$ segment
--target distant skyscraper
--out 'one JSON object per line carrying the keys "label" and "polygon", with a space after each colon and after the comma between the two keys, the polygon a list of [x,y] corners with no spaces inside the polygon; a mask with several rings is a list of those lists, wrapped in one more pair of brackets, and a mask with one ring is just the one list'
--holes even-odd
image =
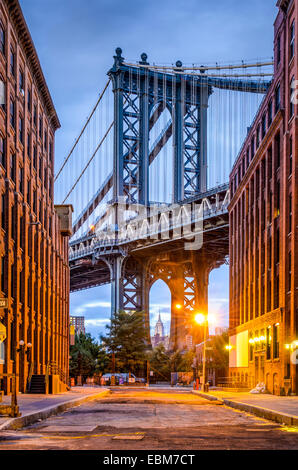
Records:
{"label": "distant skyscraper", "polygon": [[161,320],[160,313],[159,311],[159,315],[158,320],[155,326],[155,330],[154,335],[156,336],[157,334],[161,337],[165,336],[164,335],[164,326]]}
{"label": "distant skyscraper", "polygon": [[164,327],[163,323],[161,319],[160,313],[159,311],[159,316],[155,326],[154,332],[154,336],[152,336],[151,340],[152,346],[153,348],[160,344],[164,344],[166,350],[169,346],[169,337],[165,336]]}
{"label": "distant skyscraper", "polygon": [[78,335],[81,333],[85,334],[85,317],[83,316],[70,316],[70,325],[73,325],[75,329],[75,334],[79,334]]}

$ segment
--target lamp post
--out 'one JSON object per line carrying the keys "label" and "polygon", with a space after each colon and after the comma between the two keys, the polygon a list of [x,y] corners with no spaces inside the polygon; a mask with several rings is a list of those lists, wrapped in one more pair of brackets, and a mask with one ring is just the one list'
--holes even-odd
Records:
{"label": "lamp post", "polygon": [[195,315],[195,319],[196,323],[197,323],[204,326],[204,330],[203,351],[203,378],[202,391],[205,392],[206,388],[206,342],[207,338],[208,322],[208,315],[200,313],[199,313]]}

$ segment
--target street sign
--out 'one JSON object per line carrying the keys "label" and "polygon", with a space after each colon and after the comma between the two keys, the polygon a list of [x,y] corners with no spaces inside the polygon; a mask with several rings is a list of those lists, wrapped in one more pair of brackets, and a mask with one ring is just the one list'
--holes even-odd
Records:
{"label": "street sign", "polygon": [[0,298],[0,308],[8,308],[8,299],[6,298]]}
{"label": "street sign", "polygon": [[3,325],[0,321],[0,342],[3,342],[6,338],[6,329],[5,325]]}

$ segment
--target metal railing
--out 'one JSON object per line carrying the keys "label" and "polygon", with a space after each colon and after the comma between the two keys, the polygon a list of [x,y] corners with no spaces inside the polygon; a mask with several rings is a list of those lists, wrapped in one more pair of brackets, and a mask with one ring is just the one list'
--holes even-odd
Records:
{"label": "metal railing", "polygon": [[32,377],[33,374],[34,364],[35,363],[31,362],[28,375],[27,382],[27,392],[31,391],[30,390]]}

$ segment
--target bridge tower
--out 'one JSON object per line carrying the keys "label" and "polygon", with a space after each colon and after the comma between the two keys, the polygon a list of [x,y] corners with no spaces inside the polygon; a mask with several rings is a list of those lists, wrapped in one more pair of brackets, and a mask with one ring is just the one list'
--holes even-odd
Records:
{"label": "bridge tower", "polygon": [[[176,73],[172,75],[154,71],[148,68],[147,55],[143,52],[139,66],[130,66],[125,64],[121,49],[117,47],[113,67],[108,73],[113,85],[114,105],[113,206],[117,207],[115,223],[116,231],[119,221],[119,208],[124,204],[149,206],[149,166],[172,134],[173,140],[172,154],[173,168],[173,203],[180,203],[186,199],[205,192],[207,188],[207,115],[208,99],[213,89],[206,81],[194,80],[180,71],[182,65],[181,61],[176,62]],[[123,254],[112,260],[112,310],[143,310],[147,316],[146,322],[149,330],[149,314],[150,266],[151,258],[140,259]],[[185,289],[189,288],[185,279],[187,271],[194,271],[188,266],[193,263],[182,260],[174,269],[170,259],[166,267],[167,271],[171,272],[169,284],[172,296],[172,313],[171,334],[173,347],[183,347],[184,328],[178,318],[175,305],[179,303],[184,307],[178,316],[185,316],[185,309],[190,310],[196,308],[197,301],[193,301],[192,306],[187,305]],[[171,119],[170,123],[157,142],[153,151],[149,149],[150,132],[166,107],[170,111]],[[204,299],[205,309],[209,283],[204,284],[204,294],[195,293],[198,282],[198,270],[191,273],[194,277],[192,299]],[[150,275],[156,276],[156,271]]]}

